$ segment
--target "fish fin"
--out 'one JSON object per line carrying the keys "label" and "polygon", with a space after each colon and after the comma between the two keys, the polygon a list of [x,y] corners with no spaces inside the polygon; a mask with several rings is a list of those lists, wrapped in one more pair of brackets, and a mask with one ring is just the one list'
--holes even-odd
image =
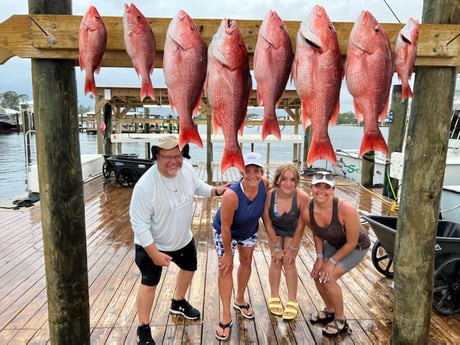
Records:
{"label": "fish fin", "polygon": [[370,151],[378,151],[382,152],[385,156],[389,156],[388,148],[384,138],[379,129],[375,131],[367,131],[369,132],[364,131],[364,134],[361,143],[359,156],[362,157],[366,153]]}
{"label": "fish fin", "polygon": [[195,117],[199,110],[199,108],[201,104],[203,96],[203,91],[202,89],[198,98],[197,97],[197,102],[192,111],[192,117]]}
{"label": "fish fin", "polygon": [[335,126],[338,118],[339,117],[340,103],[339,98],[336,103],[336,105],[331,117],[328,123],[331,126]]}
{"label": "fish fin", "polygon": [[85,79],[84,94],[87,95],[90,91],[96,98],[97,91],[96,93],[96,88],[95,81],[92,75],[91,74],[87,74]]}
{"label": "fish fin", "polygon": [[153,100],[155,99],[154,92],[150,78],[143,78],[142,81],[140,95],[142,101],[148,96]]}
{"label": "fish fin", "polygon": [[335,152],[329,138],[325,139],[320,141],[316,140],[314,133],[312,139],[307,158],[307,167],[311,167],[313,163],[317,160],[323,159],[330,161],[333,165],[337,165],[337,161],[336,157]]}
{"label": "fish fin", "polygon": [[243,173],[245,170],[243,157],[240,149],[238,145],[237,147],[238,149],[234,151],[230,151],[225,146],[224,149],[221,161],[221,172],[223,173],[228,169],[232,167],[236,167],[237,168]]}
{"label": "fish fin", "polygon": [[265,140],[266,137],[271,134],[275,136],[277,139],[281,139],[281,135],[279,125],[277,120],[276,115],[264,115],[262,130],[262,140]]}
{"label": "fish fin", "polygon": [[179,147],[182,151],[182,149],[187,143],[193,143],[202,148],[203,146],[202,140],[198,131],[196,127],[191,127],[186,130],[180,129],[179,132]]}

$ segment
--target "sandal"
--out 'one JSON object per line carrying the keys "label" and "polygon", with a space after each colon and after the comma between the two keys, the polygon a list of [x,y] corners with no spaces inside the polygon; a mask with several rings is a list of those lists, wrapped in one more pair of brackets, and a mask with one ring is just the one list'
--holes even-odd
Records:
{"label": "sandal", "polygon": [[224,324],[221,322],[219,322],[218,326],[222,329],[224,333],[227,328],[229,328],[229,332],[228,335],[221,335],[216,329],[215,335],[218,340],[220,340],[225,341],[229,339],[231,334],[231,330],[233,323],[231,320],[229,323]]}
{"label": "sandal", "polygon": [[[327,323],[333,321],[335,318],[335,314],[332,312],[328,312],[326,308],[325,308],[322,310],[315,313],[317,314],[312,314],[310,318],[310,322],[313,324],[318,323]],[[322,313],[324,316],[323,318],[321,315]]]}
{"label": "sandal", "polygon": [[[333,337],[345,332],[347,332],[349,329],[348,323],[347,323],[346,319],[334,319],[333,321],[329,323],[323,328],[322,333],[324,336],[329,337]],[[327,331],[328,327],[336,331],[335,332],[331,332]],[[343,325],[342,329],[339,327],[339,323]]]}
{"label": "sandal", "polygon": [[288,301],[284,310],[282,317],[285,320],[292,320],[296,318],[298,313],[298,303],[293,301]]}
{"label": "sandal", "polygon": [[248,314],[244,312],[245,309],[248,313],[251,307],[252,306],[248,303],[244,305],[240,305],[233,302],[233,308],[234,308],[240,311],[242,316],[247,319],[252,319],[255,317],[253,313]]}
{"label": "sandal", "polygon": [[268,301],[269,302],[268,306],[271,313],[277,316],[279,316],[283,315],[283,307],[281,301],[279,297],[270,297]]}

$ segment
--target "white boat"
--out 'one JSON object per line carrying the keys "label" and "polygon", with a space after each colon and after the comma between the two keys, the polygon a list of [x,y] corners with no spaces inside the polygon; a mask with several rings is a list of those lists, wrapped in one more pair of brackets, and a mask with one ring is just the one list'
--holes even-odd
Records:
{"label": "white boat", "polygon": [[0,106],[0,133],[11,132],[15,132],[19,131],[19,112],[11,109],[5,108],[1,108]]}
{"label": "white boat", "polygon": [[[443,185],[444,187],[451,186],[460,186],[460,110],[455,110],[451,119],[451,128],[447,153]],[[333,173],[356,182],[361,182],[362,159],[359,155],[359,149],[345,149],[347,150],[337,149],[336,153],[338,164],[332,167]],[[382,185],[386,177],[385,173],[385,169],[388,164],[390,168],[389,170],[391,178],[402,179],[402,170],[404,157],[403,153],[395,152],[391,154],[391,158],[389,159],[379,152],[374,152],[374,166],[373,185]]]}

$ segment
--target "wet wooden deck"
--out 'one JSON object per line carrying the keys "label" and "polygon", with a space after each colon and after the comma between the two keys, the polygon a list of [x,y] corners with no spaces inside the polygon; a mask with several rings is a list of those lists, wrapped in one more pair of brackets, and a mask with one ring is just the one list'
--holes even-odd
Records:
{"label": "wet wooden deck", "polygon": [[[296,320],[287,322],[270,314],[267,308],[269,294],[268,269],[271,253],[262,227],[260,241],[254,253],[253,272],[249,283],[247,299],[256,309],[256,320],[246,320],[236,313],[232,314],[234,323],[230,344],[386,344],[390,343],[393,299],[392,281],[379,274],[372,265],[369,253],[360,266],[342,279],[347,318],[353,332],[333,340],[323,338],[320,326],[308,323],[309,314],[323,305],[309,274],[315,254],[310,233],[307,229],[297,260],[299,275],[298,300],[301,312]],[[135,298],[138,281],[138,270],[134,263],[134,252],[128,210],[132,188],[119,186],[113,179],[99,177],[85,184],[85,194],[91,326],[91,344],[135,344],[136,320]],[[18,210],[1,210],[0,253],[0,344],[45,344],[49,342],[45,274],[39,205]],[[167,313],[175,282],[176,266],[172,265],[165,270],[159,285],[152,323],[153,336],[158,344],[202,344],[217,343],[214,334],[219,317],[219,301],[217,285],[217,261],[212,238],[211,223],[220,198],[195,198],[193,228],[197,246],[199,265],[190,290],[189,301],[202,312],[202,320],[190,321]],[[337,194],[355,202],[359,209],[376,214],[390,214],[392,205],[378,195],[355,184],[338,183]],[[433,311],[430,330],[430,344],[460,344],[460,315],[440,316]],[[282,300],[286,301],[285,283],[282,279]],[[374,241],[376,236],[370,231],[371,236]]]}

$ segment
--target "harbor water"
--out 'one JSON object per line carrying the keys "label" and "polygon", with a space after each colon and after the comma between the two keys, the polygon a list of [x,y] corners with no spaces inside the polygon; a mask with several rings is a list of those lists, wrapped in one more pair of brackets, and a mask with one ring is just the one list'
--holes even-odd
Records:
{"label": "harbor water", "polygon": [[[0,202],[18,199],[26,196],[27,184],[26,163],[28,159],[31,164],[36,164],[35,135],[29,135],[30,158],[26,156],[26,143],[23,132],[0,135],[0,147],[2,151],[0,158],[0,173],[2,177],[0,181]],[[329,133],[334,149],[354,149],[359,148],[364,128],[355,126],[336,126],[329,128]],[[282,140],[278,143],[272,143],[270,147],[270,162],[284,161],[292,159],[292,144],[285,144]],[[81,154],[97,154],[97,136],[80,133],[79,137]],[[145,147],[143,143],[124,143],[123,148],[123,153],[137,153],[141,159],[145,157]],[[202,149],[193,144],[190,145],[190,154],[193,159],[206,160],[206,143]],[[265,158],[267,145],[261,141],[254,144],[254,151],[258,152]],[[260,134],[262,128],[258,126],[246,126],[243,134]],[[221,157],[223,149],[223,144],[214,144],[214,161]],[[281,134],[293,134],[293,127],[283,127]],[[453,197],[459,199],[457,203],[449,201],[449,205],[457,205],[460,201],[460,194],[453,193]],[[388,127],[381,127],[382,133],[386,139],[388,135]],[[200,126],[199,130],[202,134],[206,132],[205,126]],[[320,166],[327,163],[319,161],[314,164]],[[242,148],[245,152],[251,148],[247,145]],[[460,219],[460,210],[457,210],[456,218]]]}

